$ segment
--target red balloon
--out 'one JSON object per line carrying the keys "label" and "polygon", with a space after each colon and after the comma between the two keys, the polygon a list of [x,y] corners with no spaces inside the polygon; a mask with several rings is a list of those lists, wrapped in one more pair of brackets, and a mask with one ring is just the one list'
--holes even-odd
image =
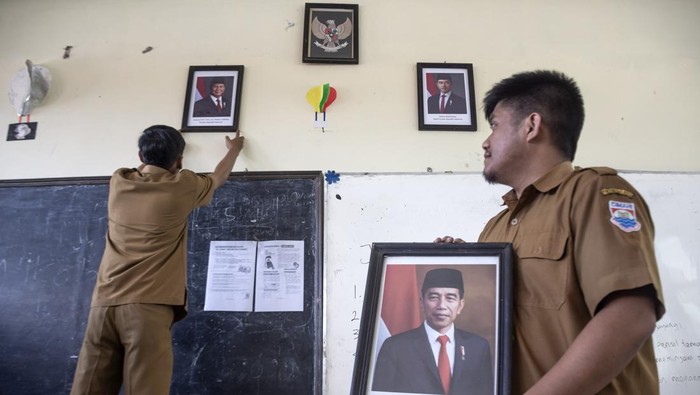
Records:
{"label": "red balloon", "polygon": [[326,112],[327,107],[331,104],[333,103],[337,96],[337,93],[334,87],[329,87],[329,92],[328,97],[322,109],[322,112]]}

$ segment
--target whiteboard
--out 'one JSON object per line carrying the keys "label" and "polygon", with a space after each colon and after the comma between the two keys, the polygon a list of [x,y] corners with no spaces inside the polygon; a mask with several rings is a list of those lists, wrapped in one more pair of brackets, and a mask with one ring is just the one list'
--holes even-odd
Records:
{"label": "whiteboard", "polygon": [[[325,204],[325,345],[326,393],[346,393],[351,386],[369,256],[371,244],[377,242],[430,242],[439,236],[448,235],[461,237],[467,241],[475,241],[487,220],[501,210],[501,196],[507,192],[508,187],[487,184],[479,173],[342,173],[338,182],[326,185]],[[632,183],[647,200],[656,229],[656,250],[667,309],[665,316],[658,322],[654,338],[661,390],[663,395],[700,393],[700,281],[698,277],[700,256],[700,173],[644,173],[630,172],[620,174]]]}

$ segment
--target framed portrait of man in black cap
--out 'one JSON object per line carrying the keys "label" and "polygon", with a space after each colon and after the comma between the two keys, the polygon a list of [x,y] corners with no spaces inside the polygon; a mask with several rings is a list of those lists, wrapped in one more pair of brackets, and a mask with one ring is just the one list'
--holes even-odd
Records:
{"label": "framed portrait of man in black cap", "polygon": [[380,393],[462,394],[493,395],[508,394],[510,389],[511,289],[512,252],[510,243],[475,243],[453,244],[418,243],[374,243],[372,248],[359,334],[351,394]]}
{"label": "framed portrait of man in black cap", "polygon": [[475,102],[473,68],[472,64],[460,63],[417,63],[418,99],[418,114],[419,130],[452,131],[477,131],[476,106]]}

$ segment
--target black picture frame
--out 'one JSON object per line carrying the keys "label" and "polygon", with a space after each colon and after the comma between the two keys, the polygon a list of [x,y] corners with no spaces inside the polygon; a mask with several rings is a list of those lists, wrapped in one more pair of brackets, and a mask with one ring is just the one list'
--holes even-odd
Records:
{"label": "black picture frame", "polygon": [[[477,119],[474,86],[473,65],[469,63],[417,63],[417,86],[419,130],[446,131],[477,131]],[[440,106],[439,88],[437,86],[437,77],[444,77],[451,82],[451,94],[447,97],[447,101],[444,106]]]}
{"label": "black picture frame", "polygon": [[[420,288],[426,273],[434,269],[449,268],[459,270],[464,280],[464,306],[454,322],[454,327],[486,340],[490,347],[494,395],[505,395],[510,393],[511,371],[512,305],[512,247],[510,243],[473,243],[451,244],[423,243],[373,243],[371,251],[353,375],[351,395],[386,392],[397,393],[434,392],[423,388],[410,392],[405,388],[372,388],[379,351],[384,340],[401,333],[411,336],[420,330],[426,333],[422,327],[425,318],[420,310]],[[455,344],[455,369],[459,369],[456,359],[469,360],[469,355],[456,339]],[[426,338],[425,351],[431,363],[435,363]],[[459,383],[455,372],[453,384]],[[419,364],[412,358],[411,364]],[[379,373],[378,377],[388,377]]]}
{"label": "black picture frame", "polygon": [[358,4],[305,3],[302,57],[303,63],[321,63],[354,64],[359,64],[359,27]]}
{"label": "black picture frame", "polygon": [[[188,76],[182,122],[182,132],[224,132],[231,133],[237,130],[239,124],[241,97],[244,69],[244,65],[230,65],[226,66],[190,66]],[[225,86],[222,96],[221,110],[216,109],[214,100],[208,99],[213,82],[220,86]]]}

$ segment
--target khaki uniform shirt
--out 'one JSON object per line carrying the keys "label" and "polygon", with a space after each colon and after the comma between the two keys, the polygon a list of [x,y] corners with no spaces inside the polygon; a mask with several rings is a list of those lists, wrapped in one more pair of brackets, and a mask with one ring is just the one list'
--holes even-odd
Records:
{"label": "khaki uniform shirt", "polygon": [[[514,274],[514,305],[513,394],[522,394],[544,375],[562,356],[595,313],[601,301],[612,292],[637,288],[651,284],[656,290],[657,320],[665,312],[653,245],[654,227],[645,201],[633,187],[609,168],[581,169],[566,161],[524,190],[519,200],[513,190],[503,197],[506,208],[487,223],[479,238],[480,242],[511,242],[515,251]],[[650,338],[629,365],[600,394],[658,394],[658,378],[652,341]]]}
{"label": "khaki uniform shirt", "polygon": [[134,303],[146,303],[179,306],[175,310],[175,321],[186,316],[186,274],[187,219],[192,209],[209,203],[213,193],[213,180],[208,176],[198,175],[188,170],[183,170],[176,174],[155,166],[145,166],[141,174],[135,169],[118,169],[111,178],[108,205],[108,229],[105,248],[92,298],[92,306],[110,306]]}

